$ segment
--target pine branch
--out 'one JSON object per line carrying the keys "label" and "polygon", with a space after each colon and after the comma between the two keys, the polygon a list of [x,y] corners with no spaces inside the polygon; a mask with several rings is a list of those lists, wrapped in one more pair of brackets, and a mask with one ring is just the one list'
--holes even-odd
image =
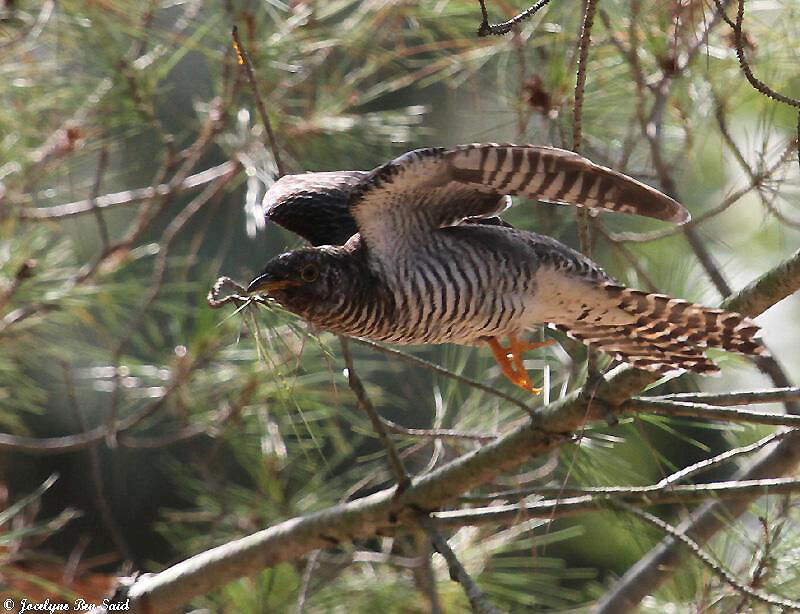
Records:
{"label": "pine branch", "polygon": [[237,162],[229,161],[219,165],[185,177],[179,183],[173,182],[158,184],[153,186],[97,196],[96,198],[78,201],[55,206],[20,210],[18,214],[21,219],[38,220],[56,220],[114,207],[138,204],[160,196],[167,196],[177,194],[201,187],[218,179],[240,170],[242,166]]}
{"label": "pine branch", "polygon": [[499,610],[490,604],[486,596],[467,572],[447,542],[437,529],[431,518],[423,517],[419,520],[423,528],[430,538],[434,547],[444,558],[447,563],[451,579],[461,584],[469,600],[472,611],[476,614],[500,614]]}
{"label": "pine branch", "polygon": [[[667,537],[629,569],[597,604],[596,613],[601,614],[615,614],[630,611],[636,607],[641,600],[669,578],[677,567],[681,556],[680,542],[673,537]],[[722,306],[753,317],[797,291],[800,286],[800,249],[790,257],[735,294],[722,302]],[[726,525],[726,518],[739,516],[745,511],[754,497],[747,497],[731,502],[716,502],[708,503],[692,513],[677,529],[690,537],[702,545]],[[800,463],[800,431],[793,431],[770,452],[744,470],[737,473],[733,479],[748,480],[770,478],[792,472]]]}
{"label": "pine branch", "polygon": [[685,416],[726,421],[791,427],[795,428],[800,427],[800,415],[796,415],[781,413],[771,413],[728,408],[705,404],[636,397],[623,403],[619,410],[626,411],[652,413],[670,416]]}
{"label": "pine branch", "polygon": [[[518,466],[532,457],[542,455],[572,439],[574,433],[590,420],[604,419],[620,411],[626,401],[658,379],[659,375],[624,366],[616,369],[589,390],[580,389],[555,402],[541,408],[526,422],[492,442],[458,458],[427,474],[414,478],[408,488],[400,494],[395,487],[311,514],[294,518],[264,530],[196,555],[157,574],[148,575],[133,583],[127,592],[132,612],[167,611],[178,607],[198,595],[208,592],[237,578],[286,561],[295,560],[310,551],[376,535],[383,530],[393,530],[402,525],[415,525],[420,511],[436,509],[466,492]],[[761,288],[777,301],[784,297],[786,292],[800,290],[800,269],[780,265],[761,278],[771,280],[767,285],[754,283],[728,300],[731,305],[750,307],[746,315],[755,316],[752,305],[768,308],[764,301],[756,301],[753,296]],[[800,460],[798,436],[786,438],[778,447],[792,441],[795,459]],[[782,292],[771,292],[774,286],[780,287]],[[742,497],[739,504],[750,500]]]}
{"label": "pine branch", "polygon": [[[644,506],[681,503],[686,504],[713,498],[724,499],[750,498],[768,495],[794,494],[800,492],[800,480],[785,478],[717,482],[692,485],[675,485],[635,487],[619,487],[588,489],[552,489],[564,493],[554,492],[556,498],[530,502],[523,502],[432,513],[433,517],[443,526],[457,527],[516,523],[522,518],[558,518],[596,511],[622,502]],[[587,494],[574,494],[582,491]]]}

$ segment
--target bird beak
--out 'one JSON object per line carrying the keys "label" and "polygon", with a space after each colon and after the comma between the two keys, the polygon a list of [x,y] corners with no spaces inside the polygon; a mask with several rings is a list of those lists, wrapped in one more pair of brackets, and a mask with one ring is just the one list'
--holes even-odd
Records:
{"label": "bird beak", "polygon": [[291,280],[274,280],[270,274],[264,274],[253,279],[248,286],[247,290],[248,294],[265,294],[291,286],[296,286],[300,285],[300,282]]}

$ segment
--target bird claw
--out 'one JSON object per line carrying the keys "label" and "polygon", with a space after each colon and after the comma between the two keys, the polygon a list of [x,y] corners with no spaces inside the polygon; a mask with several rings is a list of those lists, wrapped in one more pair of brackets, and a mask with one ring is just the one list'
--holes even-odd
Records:
{"label": "bird claw", "polygon": [[543,342],[530,343],[518,340],[515,334],[510,334],[509,339],[509,347],[504,347],[493,336],[487,340],[493,353],[505,376],[513,383],[519,387],[535,395],[541,394],[543,388],[533,386],[529,375],[525,369],[522,356],[523,352],[548,346],[555,342],[551,339]]}

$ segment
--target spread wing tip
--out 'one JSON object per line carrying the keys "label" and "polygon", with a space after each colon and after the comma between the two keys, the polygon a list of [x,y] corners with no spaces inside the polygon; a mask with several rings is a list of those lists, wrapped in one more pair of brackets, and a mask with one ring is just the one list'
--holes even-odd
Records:
{"label": "spread wing tip", "polygon": [[603,209],[614,212],[640,215],[683,225],[691,219],[689,212],[677,201],[658,190],[621,172],[596,164],[574,152],[546,146],[502,144],[480,144],[474,143],[449,149],[444,155],[450,165],[452,179],[475,186],[479,189],[505,194],[518,195],[545,202],[569,204],[592,209]]}
{"label": "spread wing tip", "polygon": [[672,201],[674,202],[674,206],[672,215],[667,221],[673,222],[679,225],[683,225],[691,221],[692,217],[689,211],[682,205],[676,201]]}
{"label": "spread wing tip", "polygon": [[651,197],[655,197],[661,206],[661,211],[652,216],[663,221],[670,222],[680,225],[686,224],[692,219],[691,215],[687,208],[676,200],[652,187],[641,184],[645,186]]}

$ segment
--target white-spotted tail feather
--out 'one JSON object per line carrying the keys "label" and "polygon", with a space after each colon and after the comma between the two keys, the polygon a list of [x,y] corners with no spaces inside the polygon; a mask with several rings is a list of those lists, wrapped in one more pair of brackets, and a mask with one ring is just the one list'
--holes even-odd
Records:
{"label": "white-spotted tail feather", "polygon": [[719,367],[704,355],[703,348],[715,348],[750,355],[763,355],[767,351],[758,337],[760,329],[752,320],[740,314],[701,306],[660,294],[652,294],[605,282],[601,289],[616,307],[634,318],[629,324],[605,325],[593,321],[592,314],[588,313],[569,325],[556,323],[556,327],[573,337],[636,367],[662,373],[677,370],[684,370],[705,374],[719,373]]}

